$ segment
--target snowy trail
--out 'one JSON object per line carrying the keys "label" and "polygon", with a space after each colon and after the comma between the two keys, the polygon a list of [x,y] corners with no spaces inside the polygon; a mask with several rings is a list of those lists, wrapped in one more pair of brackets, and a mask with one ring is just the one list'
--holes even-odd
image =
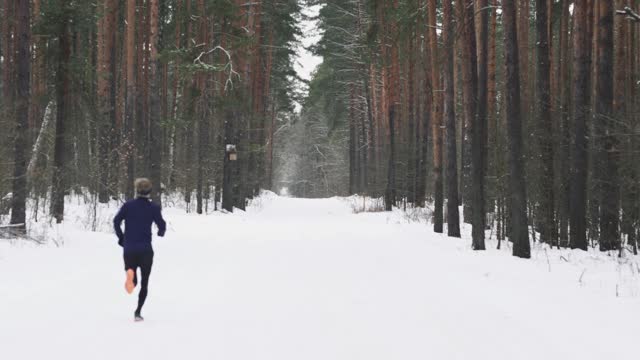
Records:
{"label": "snowy trail", "polygon": [[[113,235],[68,230],[65,248],[0,247],[0,359],[272,359],[276,360],[409,359],[635,359],[637,338],[640,333],[640,298],[627,283],[628,295],[616,298],[614,288],[620,280],[620,267],[613,260],[587,257],[566,263],[551,253],[551,273],[545,259],[519,260],[494,249],[480,254],[468,250],[468,240],[456,240],[433,234],[425,224],[407,224],[399,214],[352,214],[349,203],[342,199],[310,200],[266,197],[246,214],[197,216],[170,209],[165,214],[171,226],[166,238],[154,240],[156,254],[144,324],[131,321],[137,297],[124,294],[121,256]],[[578,280],[588,259],[591,267],[581,286]]]}

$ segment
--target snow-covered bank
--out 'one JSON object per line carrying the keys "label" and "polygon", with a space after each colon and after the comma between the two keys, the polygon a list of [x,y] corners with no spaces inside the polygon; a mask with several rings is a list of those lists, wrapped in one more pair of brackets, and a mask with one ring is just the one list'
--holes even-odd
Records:
{"label": "snow-covered bank", "polygon": [[115,206],[105,208],[99,218],[106,223],[104,232],[85,231],[83,207],[59,230],[62,247],[15,244],[0,240],[0,354],[3,359],[323,359],[605,359],[636,359],[636,340],[640,330],[640,280],[637,257],[621,259],[602,254],[534,247],[532,260],[512,258],[508,249],[472,252],[469,239],[452,239],[432,233],[426,224],[410,220],[403,212],[354,214],[353,199],[312,200],[284,198],[269,194],[255,200],[246,213],[199,216],[174,207],[164,211],[169,223],[168,237],[155,240],[156,257],[144,323],[132,323],[135,297],[124,294],[121,252],[108,228]]}

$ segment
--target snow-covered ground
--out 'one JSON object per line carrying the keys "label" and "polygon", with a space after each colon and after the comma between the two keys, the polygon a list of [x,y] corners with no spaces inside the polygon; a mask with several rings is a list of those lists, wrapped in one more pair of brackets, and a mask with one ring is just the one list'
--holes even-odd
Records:
{"label": "snow-covered ground", "polygon": [[[132,322],[137,296],[125,294],[121,252],[113,234],[84,231],[96,223],[88,220],[91,209],[73,202],[66,227],[51,232],[57,240],[45,246],[0,241],[0,359],[109,359],[331,360],[490,359],[637,359],[640,330],[640,292],[639,259],[631,256],[621,260],[601,254],[551,250],[536,246],[531,260],[512,258],[508,249],[472,252],[469,239],[452,239],[430,232],[430,227],[400,212],[353,214],[361,200],[351,199],[304,200],[264,195],[244,213],[198,216],[173,207],[164,211],[170,227],[166,237],[154,240],[156,255],[143,324]],[[115,207],[95,210],[99,229],[107,229]]]}

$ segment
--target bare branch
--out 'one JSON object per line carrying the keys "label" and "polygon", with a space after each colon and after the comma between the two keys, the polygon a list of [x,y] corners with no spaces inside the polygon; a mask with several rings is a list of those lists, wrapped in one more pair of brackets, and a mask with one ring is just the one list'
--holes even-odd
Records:
{"label": "bare branch", "polygon": [[625,10],[617,10],[616,13],[617,15],[626,16],[627,19],[632,21],[639,22],[640,22],[640,15],[627,6],[623,9]]}
{"label": "bare branch", "polygon": [[224,65],[223,72],[228,68],[229,73],[228,77],[225,83],[225,91],[227,91],[230,85],[232,89],[234,85],[233,82],[233,77],[235,76],[240,80],[240,74],[234,70],[233,66],[232,57],[230,53],[227,50],[220,46],[216,46],[216,47],[210,50],[205,52],[201,52],[198,56],[193,62],[197,64],[205,65],[201,59],[204,55],[208,55],[212,53],[217,50],[223,51],[227,58],[228,62]]}

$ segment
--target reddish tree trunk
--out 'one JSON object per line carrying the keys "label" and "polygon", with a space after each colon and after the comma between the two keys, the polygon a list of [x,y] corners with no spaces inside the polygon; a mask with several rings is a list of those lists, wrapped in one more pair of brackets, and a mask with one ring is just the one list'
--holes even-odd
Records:
{"label": "reddish tree trunk", "polygon": [[443,204],[444,200],[443,191],[443,153],[442,149],[443,137],[443,125],[441,109],[441,100],[440,89],[441,89],[437,38],[436,25],[436,0],[428,0],[428,24],[429,44],[431,60],[431,75],[433,106],[433,117],[432,125],[433,147],[434,199],[434,212],[433,216],[434,228],[434,232],[443,233],[443,219],[444,215]]}
{"label": "reddish tree trunk", "polygon": [[126,63],[126,92],[125,115],[125,130],[126,138],[124,142],[124,152],[127,164],[127,181],[125,189],[126,198],[130,198],[134,196],[133,184],[135,175],[135,150],[134,145],[136,137],[135,135],[136,127],[136,81],[135,72],[136,58],[135,53],[136,17],[136,0],[127,0],[126,7],[126,22],[125,26],[126,36],[126,49],[125,53]]}
{"label": "reddish tree trunk", "polygon": [[149,158],[150,166],[150,179],[154,185],[154,190],[152,193],[152,200],[161,206],[162,204],[162,190],[161,186],[162,178],[162,137],[160,93],[161,91],[160,82],[160,62],[158,58],[159,36],[160,29],[159,20],[159,0],[150,0],[149,5],[150,9],[149,26],[149,65],[150,99],[148,131],[149,137],[150,154]]}

